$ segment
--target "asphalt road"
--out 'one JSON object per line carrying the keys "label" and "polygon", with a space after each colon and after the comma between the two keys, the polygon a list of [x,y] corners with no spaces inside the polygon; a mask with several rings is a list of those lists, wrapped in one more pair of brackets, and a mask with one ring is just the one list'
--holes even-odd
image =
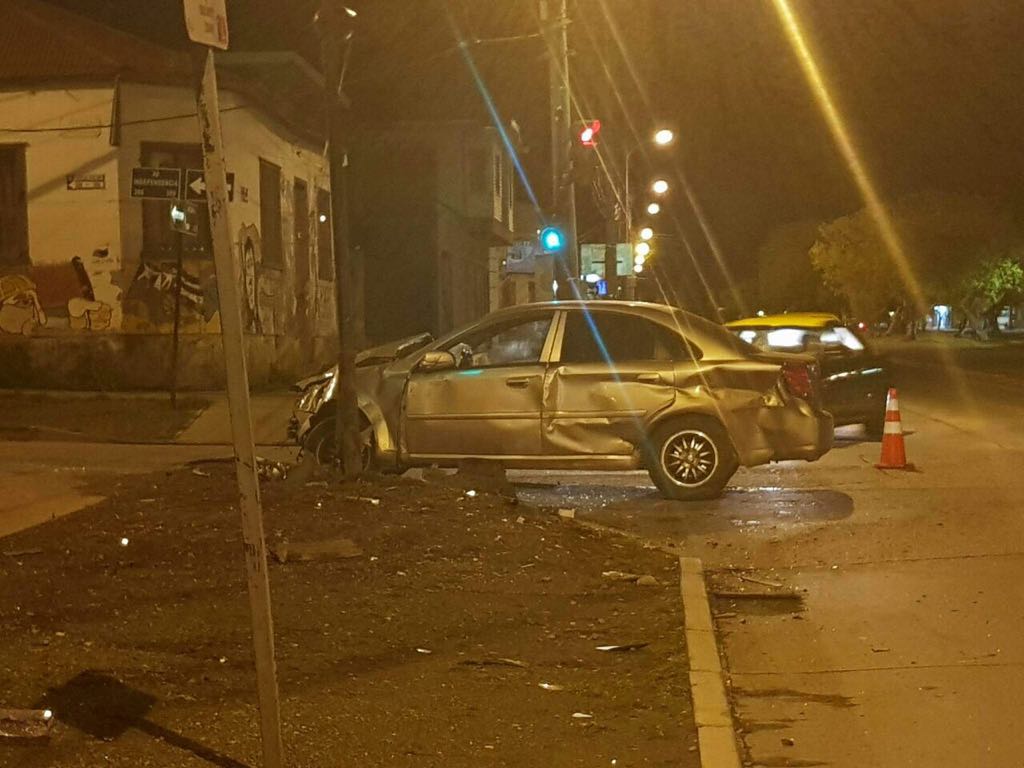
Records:
{"label": "asphalt road", "polygon": [[609,477],[536,473],[516,475],[523,498],[575,510],[578,517],[631,532],[658,543],[671,543],[704,560],[719,591],[764,591],[764,587],[738,579],[738,572],[797,591],[799,600],[716,598],[714,607],[732,684],[733,705],[751,766],[928,767],[947,765],[1024,766],[1024,736],[1019,727],[1020,691],[1024,689],[1024,477],[1024,371],[979,375],[948,369],[936,360],[897,368],[908,454],[919,472],[883,472],[873,468],[881,448],[853,427],[840,430],[836,448],[816,464],[788,463],[738,472],[732,488],[718,501],[688,505],[661,500],[643,474]]}

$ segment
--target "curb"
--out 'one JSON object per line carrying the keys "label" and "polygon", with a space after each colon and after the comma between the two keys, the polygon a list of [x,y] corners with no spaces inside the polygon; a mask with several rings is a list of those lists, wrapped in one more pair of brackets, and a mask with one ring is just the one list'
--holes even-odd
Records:
{"label": "curb", "polygon": [[705,584],[703,566],[700,559],[680,556],[681,592],[694,718],[697,729],[701,764],[703,768],[740,768],[741,764],[736,742],[735,729],[730,708]]}

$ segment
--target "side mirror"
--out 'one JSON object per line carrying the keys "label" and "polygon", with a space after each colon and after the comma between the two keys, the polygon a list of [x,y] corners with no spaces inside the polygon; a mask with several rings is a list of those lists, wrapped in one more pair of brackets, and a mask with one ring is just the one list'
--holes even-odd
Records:
{"label": "side mirror", "polygon": [[416,367],[416,372],[432,372],[450,370],[456,369],[457,365],[456,360],[453,354],[447,351],[428,351],[419,362]]}

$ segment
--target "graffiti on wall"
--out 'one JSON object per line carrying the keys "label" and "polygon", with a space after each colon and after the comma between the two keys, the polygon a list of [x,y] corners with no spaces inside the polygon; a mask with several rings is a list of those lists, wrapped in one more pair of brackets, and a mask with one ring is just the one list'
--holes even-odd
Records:
{"label": "graffiti on wall", "polygon": [[249,224],[240,229],[238,238],[244,303],[243,314],[245,327],[250,333],[263,334],[260,300],[260,273],[262,265],[262,246],[259,230],[255,225]]}
{"label": "graffiti on wall", "polygon": [[[177,262],[143,263],[139,266],[125,295],[124,306],[126,321],[126,330],[139,331],[157,330],[173,322],[175,298],[178,278]],[[198,264],[200,274],[196,275],[183,268],[181,283],[181,304],[182,316],[186,322],[199,320],[208,324],[218,315],[219,307],[215,275],[212,264]]]}
{"label": "graffiti on wall", "polygon": [[112,310],[109,305],[96,299],[92,283],[81,258],[76,256],[69,263],[32,266],[25,271],[0,276],[0,333],[30,335],[40,328],[69,328],[73,330],[107,330],[111,324]]}

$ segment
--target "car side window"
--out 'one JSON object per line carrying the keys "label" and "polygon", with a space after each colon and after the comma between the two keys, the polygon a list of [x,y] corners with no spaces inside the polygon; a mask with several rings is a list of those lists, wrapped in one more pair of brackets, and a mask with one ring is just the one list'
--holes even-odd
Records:
{"label": "car side window", "polygon": [[658,362],[687,361],[697,356],[686,341],[668,329],[644,318],[605,312],[595,312],[587,313],[575,311],[568,314],[561,356],[561,363],[584,363],[607,362],[616,363],[653,361]]}
{"label": "car side window", "polygon": [[551,314],[538,318],[490,327],[462,338],[447,350],[454,355],[459,368],[478,368],[536,363],[540,360],[552,321]]}

